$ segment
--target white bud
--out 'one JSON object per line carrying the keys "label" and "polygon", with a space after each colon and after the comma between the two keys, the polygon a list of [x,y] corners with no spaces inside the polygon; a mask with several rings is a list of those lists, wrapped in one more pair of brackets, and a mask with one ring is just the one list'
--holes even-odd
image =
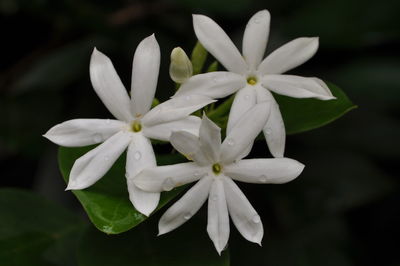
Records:
{"label": "white bud", "polygon": [[171,79],[175,82],[181,84],[183,83],[193,75],[193,69],[192,64],[185,52],[182,48],[178,47],[177,47],[172,50],[171,55],[171,61],[169,71]]}

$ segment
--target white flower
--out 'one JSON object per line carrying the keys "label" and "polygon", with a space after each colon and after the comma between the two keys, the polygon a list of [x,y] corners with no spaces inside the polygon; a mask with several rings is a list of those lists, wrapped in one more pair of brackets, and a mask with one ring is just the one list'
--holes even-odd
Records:
{"label": "white flower", "polygon": [[318,38],[298,38],[284,45],[262,60],[265,50],[269,33],[270,21],[270,13],[265,9],[255,14],[248,23],[243,38],[243,57],[224,31],[211,19],[202,15],[193,15],[194,30],[200,42],[228,71],[213,72],[194,76],[181,86],[176,95],[198,94],[220,99],[237,91],[230,113],[227,129],[229,133],[242,114],[258,103],[266,100],[271,102],[271,114],[263,130],[269,149],[274,157],[283,157],[285,145],[285,128],[279,108],[270,91],[295,98],[308,98],[312,97],[324,100],[335,99],[327,86],[322,80],[313,77],[309,78],[291,75],[283,75],[281,74],[304,63],[314,55],[318,47]]}
{"label": "white flower", "polygon": [[117,120],[103,119],[73,119],[57,125],[50,129],[44,136],[53,142],[61,146],[74,147],[85,146],[99,143],[103,143],[75,161],[70,174],[67,190],[74,190],[87,188],[104,176],[121,154],[127,149],[126,174],[130,199],[135,208],[143,214],[148,215],[156,208],[159,200],[159,193],[150,193],[140,190],[132,183],[132,179],[144,168],[156,166],[155,155],[149,138],[164,140],[169,140],[172,130],[182,129],[197,135],[201,120],[189,114],[213,101],[204,96],[185,96],[172,99],[161,104],[150,110],[156,89],[160,62],[160,49],[155,37],[151,35],[143,40],[137,48],[133,60],[131,91],[131,99],[116,72],[110,59],[95,48],[92,54],[90,65],[90,75],[92,84],[96,92],[104,104]]}
{"label": "white flower", "polygon": [[263,236],[263,227],[260,217],[233,180],[244,182],[262,184],[271,183],[278,184],[288,182],[295,178],[302,172],[304,165],[294,160],[286,158],[258,159],[242,159],[248,147],[254,140],[266,123],[267,115],[258,115],[259,113],[268,114],[269,104],[265,102],[256,105],[246,112],[239,120],[221,144],[220,128],[204,115],[198,137],[190,133],[182,131],[172,133],[170,140],[172,144],[178,151],[194,161],[180,164],[145,169],[135,178],[134,183],[140,188],[146,191],[155,192],[168,191],[175,187],[199,180],[185,195],[166,211],[159,221],[159,234],[163,234],[175,229],[184,223],[194,215],[208,198],[208,220],[207,231],[219,254],[223,250],[227,243],[229,236],[229,223],[228,212],[234,224],[246,240],[260,244]]}

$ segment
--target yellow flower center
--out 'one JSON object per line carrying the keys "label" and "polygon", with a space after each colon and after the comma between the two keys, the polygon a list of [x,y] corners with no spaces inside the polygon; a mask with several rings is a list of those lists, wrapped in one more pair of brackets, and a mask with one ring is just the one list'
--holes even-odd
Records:
{"label": "yellow flower center", "polygon": [[218,163],[216,163],[212,165],[212,169],[213,173],[217,175],[221,173],[222,169],[222,166]]}
{"label": "yellow flower center", "polygon": [[131,126],[131,130],[134,132],[140,132],[142,128],[142,127],[139,121],[135,120],[132,124]]}
{"label": "yellow flower center", "polygon": [[258,82],[256,77],[252,76],[251,76],[247,78],[247,83],[251,85],[254,85],[258,83],[256,82]]}

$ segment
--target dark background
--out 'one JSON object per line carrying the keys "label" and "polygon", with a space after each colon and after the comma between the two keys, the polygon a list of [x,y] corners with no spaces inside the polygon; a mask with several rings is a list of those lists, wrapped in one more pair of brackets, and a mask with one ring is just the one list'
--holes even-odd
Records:
{"label": "dark background", "polygon": [[[359,107],[338,120],[322,128],[298,135],[288,136],[286,156],[297,159],[306,165],[305,171],[298,179],[286,185],[276,186],[240,185],[262,218],[266,232],[262,249],[244,240],[233,227],[229,244],[232,265],[389,265],[399,265],[400,211],[399,175],[400,127],[398,116],[400,112],[400,2],[396,0],[371,1],[351,0],[258,1],[238,0],[126,1],[52,0],[0,0],[1,59],[0,64],[0,158],[0,186],[26,188],[80,213],[82,209],[70,192],[64,192],[65,185],[58,171],[56,147],[41,137],[52,125],[74,118],[112,118],[91,88],[88,69],[90,55],[94,45],[111,58],[125,85],[129,88],[132,58],[135,49],[140,40],[154,32],[161,48],[162,60],[157,96],[163,101],[172,94],[174,85],[168,76],[169,52],[178,45],[190,52],[196,41],[191,22],[191,13],[205,14],[217,21],[239,47],[247,20],[257,11],[267,8],[272,14],[270,39],[267,52],[297,37],[320,36],[320,48],[315,57],[291,73],[308,76],[314,75],[334,83],[343,89],[353,102]],[[188,223],[183,226],[204,235],[206,211],[204,207],[195,218],[202,223],[201,227]],[[254,157],[267,155],[265,142],[259,142],[253,152]]]}

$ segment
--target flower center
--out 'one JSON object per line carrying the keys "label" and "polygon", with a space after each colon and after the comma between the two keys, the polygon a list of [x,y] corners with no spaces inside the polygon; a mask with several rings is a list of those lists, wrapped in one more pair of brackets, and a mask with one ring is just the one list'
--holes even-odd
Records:
{"label": "flower center", "polygon": [[253,85],[257,84],[258,81],[256,77],[254,76],[249,76],[247,79],[247,83],[251,85]]}
{"label": "flower center", "polygon": [[220,174],[222,170],[222,166],[218,163],[216,163],[212,165],[212,170],[215,175],[216,175]]}
{"label": "flower center", "polygon": [[134,132],[140,132],[142,128],[142,127],[139,121],[135,120],[131,125],[131,130]]}

